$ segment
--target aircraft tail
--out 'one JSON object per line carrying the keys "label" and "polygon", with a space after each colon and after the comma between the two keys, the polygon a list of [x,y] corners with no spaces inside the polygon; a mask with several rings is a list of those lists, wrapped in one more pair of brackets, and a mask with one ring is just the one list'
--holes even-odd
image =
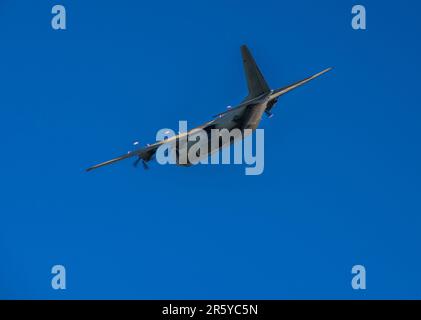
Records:
{"label": "aircraft tail", "polygon": [[243,62],[244,69],[248,87],[249,94],[245,100],[250,100],[270,91],[270,89],[263,76],[254,59],[246,45],[241,46],[241,51]]}

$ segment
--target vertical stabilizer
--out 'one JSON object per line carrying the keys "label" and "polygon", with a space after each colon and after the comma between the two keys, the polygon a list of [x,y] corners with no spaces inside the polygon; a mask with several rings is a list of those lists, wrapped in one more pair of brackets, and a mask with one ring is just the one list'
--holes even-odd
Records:
{"label": "vertical stabilizer", "polygon": [[270,89],[264,78],[255,61],[249,50],[245,44],[241,48],[242,59],[249,92],[249,94],[246,100],[250,100],[270,91]]}

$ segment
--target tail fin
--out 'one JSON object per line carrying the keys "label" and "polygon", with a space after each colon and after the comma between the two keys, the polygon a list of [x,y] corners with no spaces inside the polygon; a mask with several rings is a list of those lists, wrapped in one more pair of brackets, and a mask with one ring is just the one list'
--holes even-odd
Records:
{"label": "tail fin", "polygon": [[244,69],[248,87],[249,94],[245,100],[250,100],[270,91],[270,89],[264,78],[255,61],[249,50],[246,45],[241,46],[241,51],[243,62]]}

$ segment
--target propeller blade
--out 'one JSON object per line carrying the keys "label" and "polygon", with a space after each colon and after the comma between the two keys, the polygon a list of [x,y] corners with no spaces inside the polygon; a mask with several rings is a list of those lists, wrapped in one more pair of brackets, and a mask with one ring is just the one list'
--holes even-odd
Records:
{"label": "propeller blade", "polygon": [[266,114],[269,119],[273,117],[275,115],[269,111],[265,111]]}
{"label": "propeller blade", "polygon": [[133,164],[134,167],[137,167],[140,161],[141,160],[142,160],[139,156],[138,158]]}

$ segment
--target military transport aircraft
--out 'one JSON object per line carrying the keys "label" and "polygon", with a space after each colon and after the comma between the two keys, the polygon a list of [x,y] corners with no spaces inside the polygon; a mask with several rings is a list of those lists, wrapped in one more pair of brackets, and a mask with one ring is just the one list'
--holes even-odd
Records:
{"label": "military transport aircraft", "polygon": [[[328,68],[314,75],[285,87],[274,90],[270,89],[249,50],[246,45],[242,45],[241,51],[244,69],[248,87],[249,94],[238,106],[230,108],[224,112],[216,115],[215,119],[193,129],[185,133],[180,133],[170,138],[155,143],[102,163],[93,166],[87,169],[88,171],[132,157],[138,157],[134,163],[135,167],[141,160],[145,169],[149,169],[147,163],[153,158],[156,153],[158,148],[164,144],[177,142],[175,145],[176,150],[177,164],[185,166],[191,165],[191,163],[182,163],[178,161],[179,148],[190,148],[192,144],[186,143],[182,147],[179,142],[182,140],[186,141],[185,137],[201,129],[208,133],[213,129],[239,129],[243,132],[247,129],[255,130],[258,126],[263,115],[272,116],[271,110],[277,102],[279,97],[296,88],[314,79],[331,70],[333,68]],[[209,148],[209,153],[201,156],[206,156],[216,151]],[[217,150],[225,146],[218,145]],[[228,143],[232,143],[231,139]]]}

